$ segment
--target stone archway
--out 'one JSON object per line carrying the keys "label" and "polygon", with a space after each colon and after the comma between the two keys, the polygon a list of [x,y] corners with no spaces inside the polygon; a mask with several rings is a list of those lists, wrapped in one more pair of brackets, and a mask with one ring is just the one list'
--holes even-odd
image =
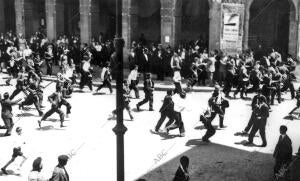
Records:
{"label": "stone archway", "polygon": [[208,44],[209,34],[209,1],[207,0],[196,0],[192,1],[188,0],[183,0],[182,3],[182,21],[181,36],[181,40],[184,42],[188,42],[198,40],[202,41],[201,42],[201,47],[206,48],[207,48]]}
{"label": "stone archway", "polygon": [[101,41],[104,39],[113,39],[115,34],[116,14],[115,10],[116,6],[115,1],[107,0],[92,0],[91,5],[92,3],[91,10],[91,30],[92,36],[95,40],[99,41],[99,37],[101,34]]}
{"label": "stone archway", "polygon": [[[135,34],[133,34],[133,40],[138,41],[143,41],[143,43],[147,44],[152,43],[156,43],[160,42],[161,26],[161,4],[160,0],[136,0],[132,5],[137,8],[136,9],[136,27]],[[144,38],[145,39],[141,38],[141,37],[143,33]]]}
{"label": "stone archway", "polygon": [[0,33],[3,33],[12,30],[14,33],[15,31],[16,22],[15,19],[14,2],[15,1],[0,0]]}
{"label": "stone archway", "polygon": [[296,24],[296,9],[294,3],[290,0],[253,0],[253,2],[248,4],[247,8],[249,8],[249,19],[248,42],[249,48],[253,50],[257,49],[258,46],[261,45],[265,53],[269,52],[271,48],[274,48],[285,56],[289,53],[296,55],[295,54],[297,47],[297,38],[293,32],[297,31]]}

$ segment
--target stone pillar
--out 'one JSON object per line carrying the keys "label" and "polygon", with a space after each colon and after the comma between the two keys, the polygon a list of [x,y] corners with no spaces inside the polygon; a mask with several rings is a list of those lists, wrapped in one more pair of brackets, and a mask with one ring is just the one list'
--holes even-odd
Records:
{"label": "stone pillar", "polygon": [[21,34],[25,35],[25,12],[24,1],[26,0],[15,0],[15,6],[16,22],[16,33],[18,34],[23,33]]}
{"label": "stone pillar", "polygon": [[249,47],[248,40],[249,42],[249,27],[250,13],[250,9],[251,5],[254,0],[247,0],[245,3],[245,9],[244,24],[244,29],[243,44],[243,50],[247,50]]}
{"label": "stone pillar", "polygon": [[101,22],[100,21],[100,17],[99,19],[100,15],[99,5],[98,1],[100,0],[92,0],[91,13],[91,23],[92,27],[91,28],[92,33],[92,37],[95,37],[98,41],[98,37],[101,31],[99,27],[100,27]]}
{"label": "stone pillar", "polygon": [[45,0],[46,18],[46,24],[47,36],[50,41],[57,39],[58,34],[64,33],[64,12],[63,14],[64,9],[64,5],[63,1],[57,0]]}
{"label": "stone pillar", "polygon": [[295,11],[290,13],[290,17],[289,34],[289,46],[288,44],[289,48],[288,53],[292,55],[292,56],[296,56],[297,54],[297,47],[298,41],[297,43],[298,37],[297,33],[298,31],[297,20],[298,18],[296,19],[297,16],[295,14],[296,12]]}
{"label": "stone pillar", "polygon": [[4,7],[5,9],[4,4],[4,0],[0,0],[0,32],[5,32],[6,29],[5,24],[6,24],[5,21],[6,17],[5,19]]}
{"label": "stone pillar", "polygon": [[90,43],[91,41],[91,33],[92,35],[91,26],[91,0],[80,0],[80,31],[81,43]]}
{"label": "stone pillar", "polygon": [[213,50],[217,49],[218,50],[220,49],[221,29],[221,0],[209,0],[209,7],[210,5],[209,14],[209,50]]}
{"label": "stone pillar", "polygon": [[181,0],[161,0],[161,42],[164,46],[169,45],[173,47],[177,45],[180,38],[179,31],[180,33],[181,27],[181,21],[182,17],[181,12],[181,7],[182,3]]}
{"label": "stone pillar", "polygon": [[137,0],[123,0],[123,4],[122,22],[122,35],[125,41],[125,49],[126,49],[130,48],[131,42],[137,39],[138,17],[138,9]]}

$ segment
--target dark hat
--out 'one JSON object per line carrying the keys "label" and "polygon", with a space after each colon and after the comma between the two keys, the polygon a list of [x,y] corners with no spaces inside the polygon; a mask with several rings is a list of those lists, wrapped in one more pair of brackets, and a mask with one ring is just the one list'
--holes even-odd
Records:
{"label": "dark hat", "polygon": [[9,93],[7,92],[5,92],[3,96],[4,96],[4,99],[8,99],[9,97]]}
{"label": "dark hat", "polygon": [[186,94],[183,90],[182,92],[179,93],[181,94],[179,94],[181,98],[184,98],[182,99],[186,98]]}
{"label": "dark hat", "polygon": [[150,78],[151,74],[152,73],[146,73],[146,78]]}
{"label": "dark hat", "polygon": [[58,158],[58,160],[59,164],[63,165],[67,165],[66,164],[69,158],[67,155],[60,155]]}
{"label": "dark hat", "polygon": [[16,130],[16,132],[18,132],[22,131],[22,128],[21,127],[17,127]]}

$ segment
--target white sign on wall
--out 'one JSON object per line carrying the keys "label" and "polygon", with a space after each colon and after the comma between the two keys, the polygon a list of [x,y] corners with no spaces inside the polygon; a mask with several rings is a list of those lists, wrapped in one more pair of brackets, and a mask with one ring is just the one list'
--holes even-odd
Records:
{"label": "white sign on wall", "polygon": [[244,7],[244,6],[245,5],[241,4],[223,3],[221,7],[221,12],[222,16],[221,27],[222,28],[221,35],[221,49],[224,53],[229,54],[234,54],[241,53],[242,51],[243,30]]}

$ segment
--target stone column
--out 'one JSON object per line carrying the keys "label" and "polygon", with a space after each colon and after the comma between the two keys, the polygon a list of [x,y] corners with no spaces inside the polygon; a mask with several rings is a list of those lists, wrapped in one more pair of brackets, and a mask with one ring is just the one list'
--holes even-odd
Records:
{"label": "stone column", "polygon": [[23,33],[21,34],[25,35],[25,18],[24,1],[26,0],[15,0],[15,6],[16,22],[16,33],[18,34]]}
{"label": "stone column", "polygon": [[91,26],[91,0],[80,0],[80,29],[81,43],[90,43],[91,41],[91,33],[92,35]]}
{"label": "stone column", "polygon": [[220,49],[221,29],[221,0],[209,0],[209,7],[210,5],[209,14],[209,50],[213,50],[217,49],[218,50]]}
{"label": "stone column", "polygon": [[122,23],[122,34],[125,41],[125,50],[129,48],[130,48],[131,42],[137,39],[138,18],[138,9],[137,0],[123,0],[123,4]]}
{"label": "stone column", "polygon": [[173,47],[177,45],[180,38],[179,31],[180,33],[181,27],[181,16],[182,18],[181,11],[181,0],[161,0],[161,42],[164,46],[169,45]]}
{"label": "stone column", "polygon": [[253,1],[254,0],[247,0],[245,3],[245,9],[244,24],[244,29],[243,44],[243,50],[247,50],[249,47],[248,41],[249,39],[249,28],[250,12],[250,8]]}
{"label": "stone column", "polygon": [[4,4],[4,0],[0,0],[0,26],[1,24],[0,28],[0,32],[5,32],[6,29],[5,24],[6,24],[5,21],[6,17],[5,19],[4,7],[5,9]]}
{"label": "stone column", "polygon": [[298,31],[297,28],[298,30],[297,21],[298,23],[297,19],[298,19],[296,15],[296,13],[297,12],[293,11],[290,13],[290,17],[289,20],[290,18],[289,33],[289,46],[288,44],[289,48],[288,53],[292,55],[292,56],[296,56],[297,54],[298,35],[297,34]]}
{"label": "stone column", "polygon": [[99,4],[98,1],[100,0],[92,0],[91,13],[91,20],[92,28],[91,26],[92,37],[95,37],[98,41],[98,37],[101,31],[99,27],[100,27],[101,24],[99,16],[100,16]]}
{"label": "stone column", "polygon": [[58,34],[60,34],[64,33],[64,5],[63,1],[57,0],[45,0],[46,18],[46,26],[47,36],[50,41],[57,39]]}

